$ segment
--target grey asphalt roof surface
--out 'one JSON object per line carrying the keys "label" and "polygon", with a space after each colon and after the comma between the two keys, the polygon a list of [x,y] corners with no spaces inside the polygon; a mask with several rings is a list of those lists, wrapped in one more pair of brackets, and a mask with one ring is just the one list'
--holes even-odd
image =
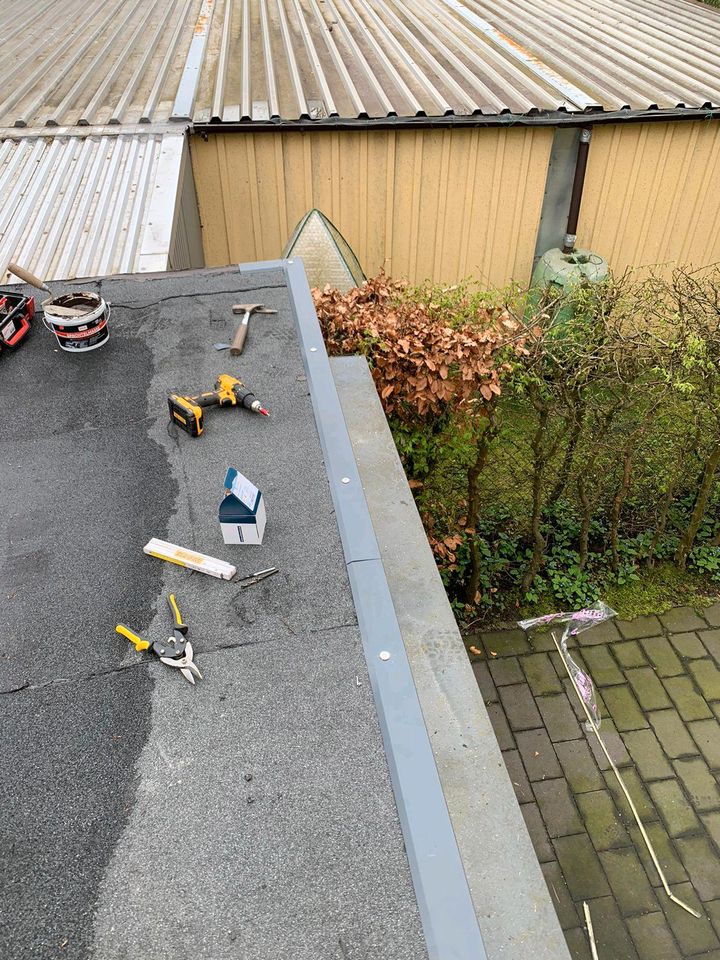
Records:
{"label": "grey asphalt roof surface", "polygon": [[[186,274],[104,280],[101,293],[113,304],[108,345],[86,356],[65,356],[39,322],[20,352],[0,358],[0,498],[0,842],[2,846],[0,956],[31,958],[249,958],[416,960],[426,953],[323,462],[282,272],[250,275],[227,269]],[[241,377],[272,412],[269,420],[235,409],[207,411],[205,435],[195,440],[167,425],[167,392],[209,390],[220,371]],[[227,466],[236,466],[266,494],[268,525],[262,547],[225,547],[216,516]],[[175,592],[205,678],[195,688],[113,632],[122,621],[155,639],[171,626],[166,596]],[[274,564],[281,573],[248,590],[144,556],[141,548],[153,535],[232,561],[244,575]],[[235,329],[231,304],[251,300],[279,308],[279,315],[254,319],[244,355],[238,359],[212,349]],[[55,282],[54,293],[71,289]]]}

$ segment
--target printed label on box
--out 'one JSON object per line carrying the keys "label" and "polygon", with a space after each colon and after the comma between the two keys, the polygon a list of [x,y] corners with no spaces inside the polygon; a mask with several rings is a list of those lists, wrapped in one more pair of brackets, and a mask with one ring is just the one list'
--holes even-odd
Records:
{"label": "printed label on box", "polygon": [[236,497],[251,511],[255,508],[258,492],[258,488],[253,484],[248,479],[238,472],[233,481],[231,487],[232,494]]}

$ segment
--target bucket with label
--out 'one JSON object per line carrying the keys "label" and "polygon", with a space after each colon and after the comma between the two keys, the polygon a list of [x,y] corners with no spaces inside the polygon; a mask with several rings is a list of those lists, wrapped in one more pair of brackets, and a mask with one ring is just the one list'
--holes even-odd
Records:
{"label": "bucket with label", "polygon": [[76,292],[62,295],[43,302],[45,326],[53,332],[61,349],[71,353],[87,352],[97,349],[105,343],[109,337],[108,323],[110,311],[109,306],[102,297],[90,292]]}

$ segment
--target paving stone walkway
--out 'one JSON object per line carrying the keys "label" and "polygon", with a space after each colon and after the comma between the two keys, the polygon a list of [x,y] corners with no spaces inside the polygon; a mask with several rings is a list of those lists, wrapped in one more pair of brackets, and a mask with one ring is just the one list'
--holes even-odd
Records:
{"label": "paving stone walkway", "polygon": [[475,673],[573,958],[591,960],[581,901],[589,902],[600,960],[677,960],[696,956],[720,960],[720,786],[720,603],[700,613],[681,607],[661,616],[603,623],[576,638],[571,654],[594,680],[602,719],[601,734],[628,787],[674,894],[703,913],[698,921],[668,899],[622,792],[593,734],[584,732],[585,718],[550,636],[536,639],[534,647],[520,630],[484,632],[480,636],[484,657],[474,661]]}

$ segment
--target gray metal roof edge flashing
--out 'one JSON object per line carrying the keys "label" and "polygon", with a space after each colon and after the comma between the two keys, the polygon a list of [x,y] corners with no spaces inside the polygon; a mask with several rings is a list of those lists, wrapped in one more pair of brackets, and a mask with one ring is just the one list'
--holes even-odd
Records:
{"label": "gray metal roof edge flashing", "polygon": [[297,259],[240,265],[240,273],[284,268],[338,524],[393,787],[430,960],[484,960],[487,956],[416,690],[345,422],[302,261]]}
{"label": "gray metal roof edge flashing", "polygon": [[301,118],[297,120],[203,122],[193,122],[190,127],[190,133],[203,137],[214,134],[308,131],[325,131],[372,129],[409,129],[546,126],[581,127],[606,124],[652,122],[676,122],[720,119],[720,106],[634,110],[626,109],[611,111],[594,110],[580,111],[549,111],[524,114],[513,113],[428,116],[391,116],[374,118],[356,117],[335,117],[313,120]]}

